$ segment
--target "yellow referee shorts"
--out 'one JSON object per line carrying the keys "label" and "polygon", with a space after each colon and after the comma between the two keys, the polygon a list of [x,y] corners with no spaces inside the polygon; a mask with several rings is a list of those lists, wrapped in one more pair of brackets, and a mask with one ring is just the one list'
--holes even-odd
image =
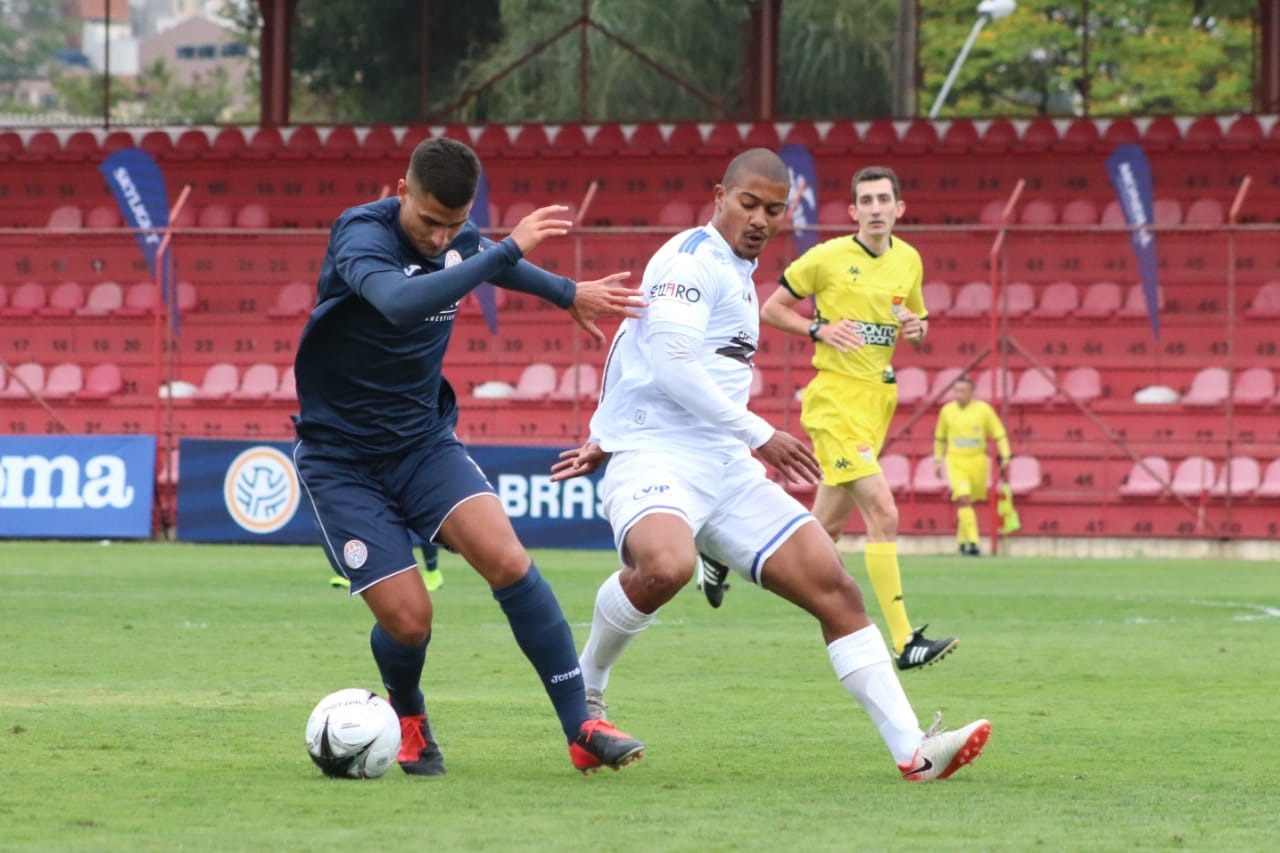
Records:
{"label": "yellow referee shorts", "polygon": [[988,490],[989,464],[986,454],[958,455],[949,453],[946,458],[947,473],[953,501],[966,496],[976,503],[986,499]]}
{"label": "yellow referee shorts", "polygon": [[801,424],[813,442],[815,455],[822,466],[824,485],[835,486],[854,481],[882,472],[877,459],[895,410],[897,401],[897,385],[853,379],[823,370],[808,385],[802,395]]}

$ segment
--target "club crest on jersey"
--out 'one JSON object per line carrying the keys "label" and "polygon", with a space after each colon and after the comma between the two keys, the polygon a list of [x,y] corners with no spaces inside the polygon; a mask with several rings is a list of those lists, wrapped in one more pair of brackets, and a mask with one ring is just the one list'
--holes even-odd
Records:
{"label": "club crest on jersey", "polygon": [[356,569],[361,568],[367,560],[368,556],[368,548],[362,541],[354,539],[345,543],[343,550],[344,561],[349,568]]}
{"label": "club crest on jersey", "polygon": [[875,455],[871,447],[865,444],[861,444],[857,446],[857,451],[860,457],[866,462],[871,463],[875,461]]}
{"label": "club crest on jersey", "polygon": [[665,282],[651,286],[648,296],[650,301],[666,298],[673,298],[691,304],[698,303],[701,299],[701,292],[696,288],[674,282]]}
{"label": "club crest on jersey", "polygon": [[462,262],[462,258],[460,252],[455,249],[449,249],[445,256],[444,267],[447,268],[454,266]]}

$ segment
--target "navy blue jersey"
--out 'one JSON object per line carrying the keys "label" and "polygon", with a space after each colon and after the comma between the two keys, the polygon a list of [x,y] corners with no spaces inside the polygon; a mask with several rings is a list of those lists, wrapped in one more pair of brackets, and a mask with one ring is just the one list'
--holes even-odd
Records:
{"label": "navy blue jersey", "polygon": [[440,255],[428,258],[417,251],[399,225],[400,200],[393,197],[346,210],[334,223],[318,284],[317,303],[302,334],[294,366],[301,414],[294,417],[298,437],[323,444],[350,458],[386,454],[452,433],[457,423],[456,397],[441,371],[459,300],[484,281],[541,296],[565,308],[572,304],[575,288],[573,281],[546,272],[522,260],[519,248],[510,237],[497,244],[482,237],[470,221]]}

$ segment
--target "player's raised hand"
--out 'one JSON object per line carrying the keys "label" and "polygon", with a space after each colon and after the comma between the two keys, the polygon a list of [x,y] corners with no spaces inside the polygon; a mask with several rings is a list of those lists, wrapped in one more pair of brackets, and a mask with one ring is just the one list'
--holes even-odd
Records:
{"label": "player's raised hand", "polygon": [[922,341],[926,331],[925,321],[909,309],[901,308],[897,314],[900,321],[903,339],[914,344]]}
{"label": "player's raised hand", "polygon": [[523,254],[527,255],[547,238],[566,235],[573,224],[571,220],[563,218],[562,215],[568,211],[568,207],[563,205],[550,205],[533,211],[519,221],[509,236],[514,240]]}
{"label": "player's raised hand", "polygon": [[855,351],[865,345],[865,341],[860,333],[857,325],[846,319],[842,318],[832,323],[823,325],[817,333],[818,340],[834,348],[843,353]]}
{"label": "player's raised hand", "polygon": [[595,324],[596,319],[603,316],[616,316],[636,318],[641,316],[640,310],[646,303],[639,289],[628,286],[623,283],[630,273],[620,272],[596,280],[577,282],[574,302],[569,310],[575,321],[598,341],[605,342],[605,337]]}
{"label": "player's raised hand", "polygon": [[770,439],[762,445],[756,448],[755,452],[763,459],[793,481],[816,484],[822,480],[822,471],[819,463],[807,445],[803,442],[787,433],[776,429]]}
{"label": "player's raised hand", "polygon": [[580,447],[564,451],[559,456],[559,461],[552,465],[550,481],[555,482],[565,480],[594,473],[609,456],[596,443],[588,442]]}

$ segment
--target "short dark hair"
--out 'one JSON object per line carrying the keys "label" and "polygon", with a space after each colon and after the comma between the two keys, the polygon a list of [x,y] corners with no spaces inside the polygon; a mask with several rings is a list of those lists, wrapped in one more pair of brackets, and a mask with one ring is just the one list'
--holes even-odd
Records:
{"label": "short dark hair", "polygon": [[857,197],[857,185],[861,183],[883,179],[888,179],[891,183],[894,199],[900,201],[900,184],[897,176],[893,169],[885,166],[868,166],[859,170],[854,176],[851,183],[851,189],[855,202]]}
{"label": "short dark hair", "polygon": [[744,151],[735,156],[728,165],[721,182],[724,187],[731,186],[748,174],[758,176],[777,183],[790,184],[790,174],[786,165],[777,153],[767,148],[752,148]]}
{"label": "short dark hair", "polygon": [[953,385],[964,383],[974,387],[974,380],[966,374],[961,374],[953,380]]}
{"label": "short dark hair", "polygon": [[475,198],[479,181],[480,167],[479,159],[473,150],[462,142],[445,137],[437,137],[424,140],[415,147],[411,156],[408,172],[408,179],[414,189],[431,195],[445,208],[460,208],[472,202]]}

